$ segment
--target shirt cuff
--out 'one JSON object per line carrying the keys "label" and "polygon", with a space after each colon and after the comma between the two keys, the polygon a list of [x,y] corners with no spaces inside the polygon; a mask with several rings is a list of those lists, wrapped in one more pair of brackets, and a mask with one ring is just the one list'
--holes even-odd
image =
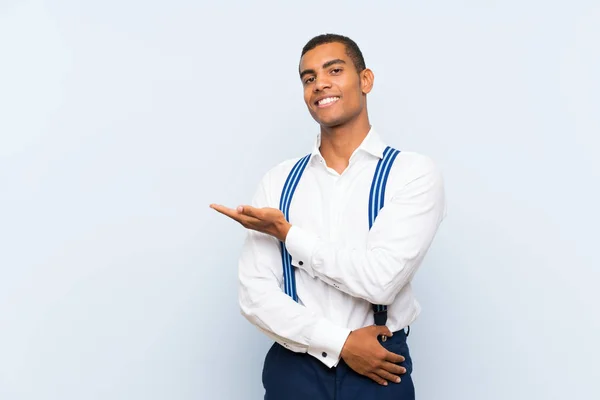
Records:
{"label": "shirt cuff", "polygon": [[338,365],[343,347],[351,331],[350,329],[342,328],[333,324],[326,319],[320,319],[317,323],[314,329],[307,352],[312,356],[324,363],[327,367],[331,368]]}
{"label": "shirt cuff", "polygon": [[306,271],[311,277],[315,277],[313,269],[312,258],[319,240],[318,237],[296,226],[292,225],[288,232],[285,242],[286,249],[292,258],[292,265]]}

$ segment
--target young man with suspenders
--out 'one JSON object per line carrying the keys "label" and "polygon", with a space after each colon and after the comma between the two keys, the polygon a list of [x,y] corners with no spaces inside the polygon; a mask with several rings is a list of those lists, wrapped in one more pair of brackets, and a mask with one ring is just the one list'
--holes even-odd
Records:
{"label": "young man with suspenders", "polygon": [[311,154],[278,164],[263,177],[252,203],[233,209],[213,204],[212,208],[236,220],[249,230],[239,262],[239,298],[242,314],[275,342],[266,356],[262,376],[266,400],[284,400],[415,399],[412,377],[412,362],[406,340],[410,325],[421,311],[412,291],[411,282],[446,214],[442,175],[430,158],[413,152],[402,152],[386,145],[369,122],[366,99],[374,83],[374,74],[366,65],[357,44],[345,36],[329,34],[312,38],[303,48],[299,69],[306,104],[311,115],[321,127]]}

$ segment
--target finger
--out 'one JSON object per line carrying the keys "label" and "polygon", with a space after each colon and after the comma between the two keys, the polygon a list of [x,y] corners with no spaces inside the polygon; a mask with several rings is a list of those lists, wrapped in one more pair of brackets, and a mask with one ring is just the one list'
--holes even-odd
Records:
{"label": "finger", "polygon": [[227,207],[220,205],[215,204],[211,204],[210,207],[222,214],[227,216],[243,225],[245,228],[253,229],[260,220],[254,217],[250,217],[239,213],[238,210],[231,209]]}
{"label": "finger", "polygon": [[379,376],[373,373],[369,373],[365,375],[377,383],[381,385],[386,386],[388,385],[388,382]]}
{"label": "finger", "polygon": [[406,368],[403,367],[397,364],[385,361],[381,366],[381,368],[393,374],[397,375],[401,375],[406,373]]}
{"label": "finger", "polygon": [[383,369],[379,369],[375,371],[375,374],[389,382],[399,383],[401,382],[401,378],[400,377],[389,372]]}
{"label": "finger", "polygon": [[387,355],[385,359],[393,363],[400,363],[405,361],[405,358],[401,355],[388,351]]}
{"label": "finger", "polygon": [[256,208],[251,206],[245,205],[241,206],[240,205],[237,209],[238,212],[243,214],[249,216],[256,218],[259,218],[259,209]]}
{"label": "finger", "polygon": [[386,326],[382,325],[383,326],[375,326],[375,328],[376,336],[383,335],[388,336],[386,337],[391,337],[393,334],[390,329]]}
{"label": "finger", "polygon": [[211,204],[210,207],[220,213],[238,221],[240,220],[239,215],[239,213],[235,210],[221,205],[215,204]]}

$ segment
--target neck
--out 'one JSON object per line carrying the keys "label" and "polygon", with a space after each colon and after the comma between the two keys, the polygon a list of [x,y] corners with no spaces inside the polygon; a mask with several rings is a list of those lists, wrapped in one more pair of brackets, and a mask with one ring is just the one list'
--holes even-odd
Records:
{"label": "neck", "polygon": [[371,128],[368,119],[354,124],[347,124],[331,128],[321,126],[321,143],[319,149],[328,166],[341,174],[347,168],[351,156],[364,140]]}

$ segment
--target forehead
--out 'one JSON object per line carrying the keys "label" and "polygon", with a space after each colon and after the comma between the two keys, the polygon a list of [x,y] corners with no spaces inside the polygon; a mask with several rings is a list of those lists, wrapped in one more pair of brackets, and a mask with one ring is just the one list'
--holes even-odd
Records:
{"label": "forehead", "polygon": [[300,70],[311,69],[318,70],[326,62],[335,59],[339,59],[344,60],[347,64],[351,64],[351,60],[346,53],[346,48],[344,44],[335,42],[337,43],[330,43],[322,44],[307,52],[303,55],[300,61]]}

